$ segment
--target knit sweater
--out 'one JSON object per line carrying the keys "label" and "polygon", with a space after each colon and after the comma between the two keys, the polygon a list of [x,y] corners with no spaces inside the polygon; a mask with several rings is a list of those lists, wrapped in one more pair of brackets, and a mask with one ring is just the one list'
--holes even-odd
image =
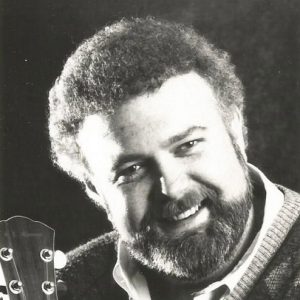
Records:
{"label": "knit sweater", "polygon": [[[236,286],[225,299],[230,300],[246,299],[255,300],[293,300],[300,299],[300,195],[282,186],[277,187],[283,192],[285,200],[283,205],[272,225],[268,230],[259,248],[250,265]],[[59,294],[59,300],[115,300],[128,299],[126,292],[116,284],[112,276],[112,270],[116,261],[116,244],[118,237],[116,232],[111,232],[93,240],[86,244],[79,247],[68,253],[68,265],[58,274],[58,278],[64,281],[67,287],[67,293],[63,296]]]}

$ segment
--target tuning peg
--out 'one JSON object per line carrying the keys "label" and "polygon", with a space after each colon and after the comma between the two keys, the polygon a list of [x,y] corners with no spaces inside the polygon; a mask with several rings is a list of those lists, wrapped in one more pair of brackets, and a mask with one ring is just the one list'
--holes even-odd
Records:
{"label": "tuning peg", "polygon": [[16,280],[12,280],[11,282],[10,280],[9,287],[10,291],[14,294],[20,294],[22,291],[23,285],[21,281]]}
{"label": "tuning peg", "polygon": [[68,289],[66,283],[63,281],[59,279],[59,281],[58,279],[56,283],[57,289],[57,293],[58,291],[59,296],[63,296],[67,294]]}
{"label": "tuning peg", "polygon": [[1,292],[0,293],[0,300],[4,300],[5,298],[4,299],[5,295]]}
{"label": "tuning peg", "polygon": [[40,256],[43,261],[48,263],[52,261],[54,257],[54,267],[57,269],[61,269],[66,265],[67,259],[66,255],[61,251],[59,250],[55,251],[54,255],[53,252],[53,251],[49,249],[42,249],[40,252]]}
{"label": "tuning peg", "polygon": [[0,249],[0,258],[4,261],[10,261],[12,259],[13,255],[13,249],[4,247]]}
{"label": "tuning peg", "polygon": [[54,266],[56,269],[60,269],[64,268],[67,262],[67,258],[65,254],[61,251],[60,250],[56,250],[54,256]]}
{"label": "tuning peg", "polygon": [[8,295],[1,292],[0,293],[0,300],[9,300]]}
{"label": "tuning peg", "polygon": [[51,262],[53,259],[53,251],[49,249],[42,249],[40,252],[40,256],[44,262]]}
{"label": "tuning peg", "polygon": [[43,292],[47,295],[49,295],[53,294],[55,290],[55,286],[54,282],[46,281],[45,280],[42,284],[42,288]]}

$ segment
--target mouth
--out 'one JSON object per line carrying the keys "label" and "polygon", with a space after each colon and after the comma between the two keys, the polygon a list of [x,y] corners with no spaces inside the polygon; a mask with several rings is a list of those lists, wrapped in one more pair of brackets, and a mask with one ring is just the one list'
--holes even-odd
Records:
{"label": "mouth", "polygon": [[167,216],[160,220],[161,228],[166,232],[172,234],[179,234],[196,228],[198,232],[205,229],[209,221],[210,217],[210,212],[208,203],[209,199],[204,199],[201,203],[193,206],[179,213]]}
{"label": "mouth", "polygon": [[179,214],[171,216],[167,218],[170,221],[180,221],[188,218],[194,215],[201,207],[201,205],[196,205]]}

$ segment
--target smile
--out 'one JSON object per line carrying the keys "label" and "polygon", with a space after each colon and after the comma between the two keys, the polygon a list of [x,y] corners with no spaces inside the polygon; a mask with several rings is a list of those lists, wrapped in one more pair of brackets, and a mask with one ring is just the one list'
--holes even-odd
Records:
{"label": "smile", "polygon": [[160,223],[160,228],[165,234],[174,236],[175,235],[179,235],[188,233],[188,232],[196,230],[198,233],[205,230],[210,221],[210,211],[208,203],[208,198],[201,200],[201,204],[197,204],[187,209],[182,212],[171,215],[160,220],[159,225]]}
{"label": "smile", "polygon": [[201,205],[196,205],[191,208],[181,213],[170,218],[172,220],[176,221],[180,221],[186,219],[191,216],[195,214],[199,209]]}

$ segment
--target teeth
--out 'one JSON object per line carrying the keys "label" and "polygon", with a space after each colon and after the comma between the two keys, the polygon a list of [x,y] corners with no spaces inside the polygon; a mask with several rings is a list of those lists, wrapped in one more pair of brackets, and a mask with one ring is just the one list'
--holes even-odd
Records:
{"label": "teeth", "polygon": [[197,205],[184,212],[176,216],[173,216],[172,219],[176,221],[182,220],[185,219],[194,214],[199,210],[199,206]]}

